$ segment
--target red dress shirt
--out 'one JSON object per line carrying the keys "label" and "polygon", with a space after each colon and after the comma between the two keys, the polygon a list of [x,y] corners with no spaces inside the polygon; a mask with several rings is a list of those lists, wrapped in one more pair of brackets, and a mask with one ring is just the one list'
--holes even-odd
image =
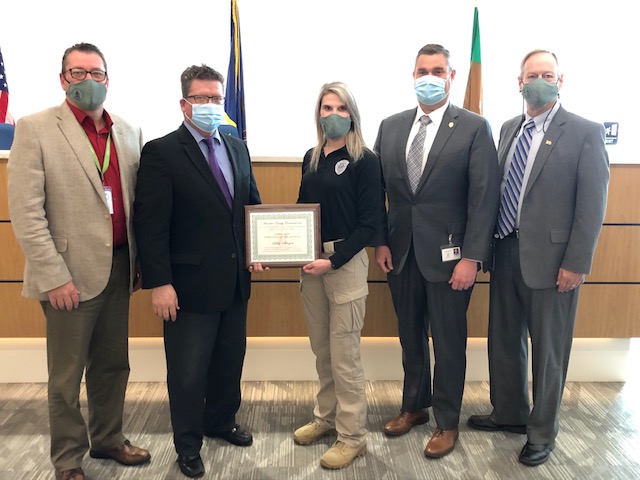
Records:
{"label": "red dress shirt", "polygon": [[[117,153],[112,136],[110,147],[110,162],[107,170],[104,174],[102,181],[103,185],[111,188],[113,203],[113,213],[111,217],[113,229],[113,242],[114,248],[128,244],[127,238],[126,219],[124,208],[121,181]],[[103,116],[106,125],[102,130],[97,131],[93,120],[82,110],[67,101],[67,103],[85,132],[95,152],[101,167],[103,166],[107,140],[113,122],[106,110],[104,111]]]}

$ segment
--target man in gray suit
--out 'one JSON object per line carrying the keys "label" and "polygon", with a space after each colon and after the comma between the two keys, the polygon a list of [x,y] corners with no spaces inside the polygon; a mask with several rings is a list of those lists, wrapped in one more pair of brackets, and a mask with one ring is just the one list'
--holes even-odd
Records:
{"label": "man in gray suit", "polygon": [[[51,460],[56,470],[56,480],[81,480],[85,478],[81,465],[87,450],[92,458],[111,459],[127,466],[149,462],[150,452],[130,444],[122,432],[125,394],[129,373],[128,350],[128,315],[130,294],[134,290],[136,246],[132,226],[133,197],[142,144],[141,130],[103,109],[109,83],[105,57],[93,44],[81,43],[68,48],[63,55],[60,82],[67,99],[60,105],[18,120],[8,165],[8,193],[12,227],[26,257],[23,296],[40,300],[46,319],[48,374],[48,395],[51,443]],[[87,426],[80,411],[79,394],[83,372],[85,376],[89,413]]]}
{"label": "man in gray suit", "polygon": [[[472,415],[468,422],[471,427],[487,431],[506,431],[527,434],[528,439],[519,456],[520,463],[532,466],[545,462],[553,449],[558,429],[558,416],[572,343],[579,289],[590,269],[605,211],[609,176],[608,157],[605,147],[603,126],[567,112],[559,103],[558,94],[563,82],[556,56],[546,50],[534,50],[526,55],[521,65],[519,86],[527,105],[527,112],[508,121],[502,127],[499,145],[500,168],[503,173],[501,204],[498,217],[495,250],[495,265],[491,278],[488,344],[492,411],[490,415]],[[533,408],[530,412],[527,375],[528,331],[532,344]]]}
{"label": "man in gray suit", "polygon": [[[436,428],[425,449],[426,457],[439,458],[451,452],[458,437],[458,427],[466,369],[467,308],[480,264],[490,259],[490,246],[498,205],[499,178],[497,156],[489,125],[482,117],[450,104],[448,98],[455,72],[449,62],[449,52],[440,45],[428,44],[418,52],[413,75],[419,107],[392,116],[381,123],[375,147],[380,156],[388,205],[388,219],[383,229],[385,237],[376,242],[376,262],[386,272],[398,321],[399,335],[403,351],[404,381],[401,413],[384,426],[385,434],[392,436],[404,435],[415,425],[426,423],[429,418],[426,408],[433,406]],[[429,327],[433,337],[436,360],[432,394],[428,336]]]}

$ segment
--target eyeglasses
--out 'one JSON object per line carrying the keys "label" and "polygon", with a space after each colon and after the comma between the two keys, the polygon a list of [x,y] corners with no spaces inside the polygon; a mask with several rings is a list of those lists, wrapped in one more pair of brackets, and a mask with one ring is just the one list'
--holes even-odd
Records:
{"label": "eyeglasses", "polygon": [[92,79],[99,82],[103,81],[107,78],[107,74],[104,70],[96,69],[89,71],[82,68],[72,68],[67,70],[70,74],[73,79],[78,80],[85,80],[88,72],[90,74]]}
{"label": "eyeglasses", "polygon": [[216,96],[194,95],[190,95],[185,98],[190,98],[194,100],[194,103],[199,104],[203,104],[212,103],[220,105],[224,103],[225,97],[223,96]]}

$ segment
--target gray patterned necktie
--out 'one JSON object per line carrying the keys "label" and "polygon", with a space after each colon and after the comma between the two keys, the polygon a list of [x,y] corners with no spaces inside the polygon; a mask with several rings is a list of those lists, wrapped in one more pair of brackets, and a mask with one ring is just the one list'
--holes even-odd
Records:
{"label": "gray patterned necktie", "polygon": [[422,175],[422,166],[424,146],[427,126],[431,123],[431,119],[427,115],[423,115],[420,119],[420,127],[410,146],[407,157],[407,172],[410,186],[412,193],[415,193]]}

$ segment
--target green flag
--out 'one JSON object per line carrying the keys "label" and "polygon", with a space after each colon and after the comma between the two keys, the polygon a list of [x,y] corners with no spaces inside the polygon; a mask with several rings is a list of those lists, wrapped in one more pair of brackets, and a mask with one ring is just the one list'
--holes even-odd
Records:
{"label": "green flag", "polygon": [[474,16],[472,42],[471,53],[471,61],[463,107],[481,115],[482,113],[482,81],[481,58],[480,33],[479,27],[478,8],[474,7]]}

